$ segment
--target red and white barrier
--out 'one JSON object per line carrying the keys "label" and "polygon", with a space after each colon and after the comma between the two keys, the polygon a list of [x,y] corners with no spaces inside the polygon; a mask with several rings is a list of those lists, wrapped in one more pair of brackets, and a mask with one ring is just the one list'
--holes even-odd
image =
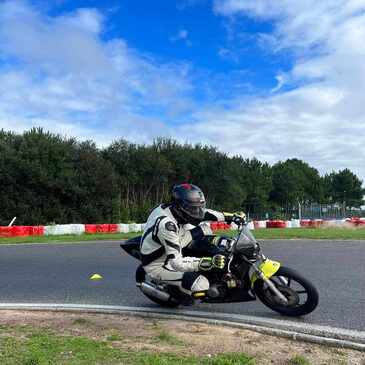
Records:
{"label": "red and white barrier", "polygon": [[[72,224],[41,226],[8,226],[4,227],[0,226],[0,237],[11,237],[53,235],[64,235],[71,234],[75,235],[103,233],[120,233],[139,232],[143,231],[145,224],[136,223],[126,224],[121,223],[119,224]],[[318,219],[314,220],[304,219],[300,220],[296,219],[289,221],[278,220],[252,221],[248,223],[249,229],[282,228],[295,228],[304,227],[311,228],[342,227],[346,228],[350,227],[365,228],[365,217],[359,218],[352,218],[336,220],[322,220]],[[238,228],[233,223],[230,225],[224,222],[211,222],[210,225],[213,231],[234,229]]]}
{"label": "red and white barrier", "polygon": [[123,233],[129,233],[129,224],[120,224],[116,225],[118,226],[118,232]]}
{"label": "red and white barrier", "polygon": [[67,224],[65,225],[57,225],[45,226],[44,229],[44,235],[62,235],[73,234],[77,234],[81,235],[81,234],[85,233],[85,225],[81,224]]}
{"label": "red and white barrier", "polygon": [[266,228],[266,224],[267,222],[266,220],[263,220],[259,221],[254,221],[254,227],[255,229]]}
{"label": "red and white barrier", "polygon": [[5,227],[0,227],[0,237],[14,237],[19,236],[17,237],[24,236],[39,236],[44,235],[44,227],[42,226],[7,226]]}

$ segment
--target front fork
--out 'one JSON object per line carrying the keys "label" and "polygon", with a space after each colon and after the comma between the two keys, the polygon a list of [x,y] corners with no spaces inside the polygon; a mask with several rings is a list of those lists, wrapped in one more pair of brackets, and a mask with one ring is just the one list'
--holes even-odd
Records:
{"label": "front fork", "polygon": [[288,302],[287,298],[279,291],[275,285],[269,278],[274,275],[280,268],[280,263],[275,261],[270,260],[264,257],[262,259],[251,264],[251,269],[250,267],[249,275],[251,282],[251,288],[253,288],[256,280],[260,279],[264,281],[270,289],[277,297],[283,304],[287,304]]}

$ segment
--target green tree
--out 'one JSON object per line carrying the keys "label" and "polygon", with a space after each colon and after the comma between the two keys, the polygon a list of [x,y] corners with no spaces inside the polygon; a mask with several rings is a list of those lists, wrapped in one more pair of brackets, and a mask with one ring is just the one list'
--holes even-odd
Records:
{"label": "green tree", "polygon": [[359,207],[364,204],[363,198],[365,193],[364,189],[362,187],[362,181],[352,172],[348,169],[345,169],[338,172],[333,172],[325,176],[324,179],[325,193],[328,201],[335,203],[343,204],[346,206],[355,207]]}
{"label": "green tree", "polygon": [[306,163],[298,159],[289,159],[284,162],[279,162],[272,167],[272,180],[273,184],[271,193],[270,194],[270,200],[273,204],[274,211],[278,211],[279,208],[289,219],[295,207],[300,203],[305,204],[303,203],[319,202],[323,200],[323,182],[317,170]]}

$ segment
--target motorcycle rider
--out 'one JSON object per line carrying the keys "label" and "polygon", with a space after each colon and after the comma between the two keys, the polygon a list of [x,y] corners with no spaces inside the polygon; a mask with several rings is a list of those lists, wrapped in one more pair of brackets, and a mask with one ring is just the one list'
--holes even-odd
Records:
{"label": "motorcycle rider", "polygon": [[245,217],[243,213],[224,213],[206,209],[206,203],[204,195],[200,188],[191,184],[185,183],[173,186],[171,202],[166,204],[162,204],[155,208],[149,215],[141,241],[141,259],[145,272],[153,279],[160,280],[179,287],[180,291],[195,297],[204,296],[209,288],[209,280],[199,272],[214,269],[223,269],[225,265],[225,256],[217,254],[206,257],[183,256],[182,249],[191,247],[194,242],[202,250],[204,245],[217,244],[219,240],[215,239],[209,225],[204,221],[220,221],[242,223]]}

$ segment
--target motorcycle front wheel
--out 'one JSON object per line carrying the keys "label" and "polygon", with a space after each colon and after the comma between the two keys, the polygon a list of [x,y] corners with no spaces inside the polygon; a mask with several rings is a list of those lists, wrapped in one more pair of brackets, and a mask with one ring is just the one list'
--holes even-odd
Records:
{"label": "motorcycle front wheel", "polygon": [[284,267],[281,267],[270,279],[276,287],[287,299],[289,303],[284,303],[277,298],[277,297],[265,282],[261,280],[257,280],[254,285],[254,290],[258,298],[269,308],[283,315],[295,317],[305,315],[310,313],[317,307],[319,299],[318,292],[311,282],[292,269]]}

